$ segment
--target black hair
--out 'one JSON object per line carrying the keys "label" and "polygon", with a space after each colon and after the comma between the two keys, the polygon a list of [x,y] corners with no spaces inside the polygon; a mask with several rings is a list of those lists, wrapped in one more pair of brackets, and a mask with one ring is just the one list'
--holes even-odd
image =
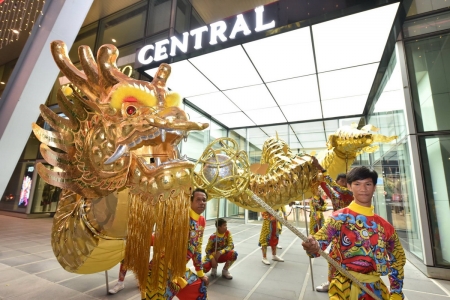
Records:
{"label": "black hair", "polygon": [[339,173],[341,174],[338,174],[335,181],[338,181],[343,178],[346,179],[347,177],[348,176],[344,173]]}
{"label": "black hair", "polygon": [[208,198],[208,194],[207,193],[204,189],[198,188],[194,189],[194,190],[191,195],[191,202],[193,201],[195,193],[197,192],[201,192],[205,194],[206,196],[206,198]]}
{"label": "black hair", "polygon": [[216,228],[220,227],[221,226],[226,223],[228,222],[224,219],[222,218],[220,218],[216,220],[215,223]]}
{"label": "black hair", "polygon": [[347,180],[348,184],[350,184],[355,181],[360,180],[368,179],[368,178],[372,179],[374,185],[376,185],[378,177],[378,173],[374,170],[363,166],[360,167],[356,167],[351,170],[347,175]]}

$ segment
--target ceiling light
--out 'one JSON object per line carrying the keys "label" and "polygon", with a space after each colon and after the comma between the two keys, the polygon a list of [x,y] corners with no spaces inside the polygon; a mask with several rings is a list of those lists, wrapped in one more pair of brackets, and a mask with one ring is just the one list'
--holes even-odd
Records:
{"label": "ceiling light", "polygon": [[19,34],[19,31],[16,29],[12,29],[12,32],[16,34]]}
{"label": "ceiling light", "polygon": [[319,100],[314,102],[301,103],[297,104],[280,106],[280,107],[289,123],[290,122],[301,121],[315,119],[322,119],[322,113],[320,108],[320,104]]}
{"label": "ceiling light", "polygon": [[116,43],[116,38],[115,40],[113,37],[112,42]]}
{"label": "ceiling light", "polygon": [[[202,74],[187,60],[183,60],[175,63],[170,64],[171,68],[171,73],[169,77],[167,82],[167,86],[172,90],[177,92],[183,97],[188,97],[200,95],[215,92],[219,90]],[[151,76],[154,77],[157,70],[157,68],[144,71]],[[192,84],[193,81],[196,84]]]}
{"label": "ceiling light", "polygon": [[247,116],[257,125],[264,125],[282,123],[286,123],[286,119],[281,111],[279,107],[273,107],[271,108],[266,108],[254,110],[250,110],[244,111]]}
{"label": "ceiling light", "polygon": [[[254,65],[265,82],[277,81],[283,79],[296,77],[315,73],[315,66],[309,27],[303,28],[272,36],[245,44],[243,46]],[[285,64],[281,67],[279,61],[284,58],[289,58],[289,63]]]}
{"label": "ceiling light", "polygon": [[1,83],[0,81],[0,84],[4,85],[6,83],[2,81]]}
{"label": "ceiling light", "polygon": [[259,85],[241,88],[224,91],[224,94],[232,101],[242,110],[252,110],[256,109],[272,107],[278,106],[269,92],[266,86],[262,84],[263,85]]}
{"label": "ceiling light", "polygon": [[229,128],[244,127],[251,126],[255,126],[254,122],[249,119],[244,113],[240,112],[236,112],[234,113],[215,115],[212,117]]}
{"label": "ceiling light", "polygon": [[372,86],[379,63],[375,63],[366,65],[318,74],[319,79],[320,93],[322,101],[326,100],[342,98],[361,95],[368,95]]}
{"label": "ceiling light", "polygon": [[399,5],[399,2],[389,5],[340,18],[312,26],[314,45],[317,63],[318,72],[323,72],[333,70],[380,61]]}
{"label": "ceiling light", "polygon": [[302,103],[306,102],[310,102],[319,101],[319,92],[317,83],[317,79],[316,75],[311,75],[269,83],[268,82],[267,86],[275,99],[280,106],[285,105]]}
{"label": "ceiling light", "polygon": [[211,115],[220,114],[224,114],[234,112],[238,112],[241,110],[237,106],[230,101],[221,91],[213,93],[197,96],[185,98],[190,102],[202,110]]}
{"label": "ceiling light", "polygon": [[304,133],[319,132],[323,132],[324,130],[324,128],[323,121],[317,121],[313,122],[304,123],[296,124],[292,124],[291,127],[295,133]]}
{"label": "ceiling light", "polygon": [[362,114],[367,100],[368,94],[364,94],[366,95],[361,95],[357,96],[341,98],[329,100],[322,101],[323,118],[327,118],[353,115]]}
{"label": "ceiling light", "polygon": [[242,47],[240,45],[188,59],[190,62],[217,87],[221,90],[225,90],[260,84],[263,83],[261,79]]}

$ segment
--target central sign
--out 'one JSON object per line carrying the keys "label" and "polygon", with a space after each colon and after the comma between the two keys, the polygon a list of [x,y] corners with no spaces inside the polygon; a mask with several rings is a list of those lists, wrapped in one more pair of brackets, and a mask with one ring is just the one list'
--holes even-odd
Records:
{"label": "central sign", "polygon": [[[157,42],[153,44],[147,45],[140,49],[137,57],[139,64],[146,65],[156,62],[166,60],[169,56],[173,57],[177,55],[177,51],[184,53],[188,52],[190,36],[193,43],[193,48],[196,50],[202,49],[204,41],[203,39],[206,33],[208,35],[209,45],[215,45],[219,43],[225,42],[229,39],[234,40],[238,34],[242,34],[245,36],[252,34],[248,24],[243,14],[240,14],[235,17],[231,32],[227,37],[226,32],[230,31],[225,21],[219,21],[212,24],[194,29],[189,32],[183,32],[181,40],[175,36]],[[267,30],[275,27],[275,20],[264,23],[264,6],[260,6],[254,9],[255,15],[255,26],[254,31],[259,32]]]}

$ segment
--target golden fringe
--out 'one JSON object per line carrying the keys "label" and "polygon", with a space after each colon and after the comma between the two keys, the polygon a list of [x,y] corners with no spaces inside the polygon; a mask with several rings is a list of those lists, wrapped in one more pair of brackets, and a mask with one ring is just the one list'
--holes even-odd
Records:
{"label": "golden fringe", "polygon": [[134,272],[138,282],[141,292],[145,292],[148,273],[148,265],[150,253],[150,246],[152,246],[152,231],[155,227],[155,238],[153,248],[152,266],[157,270],[160,265],[165,275],[165,282],[162,282],[163,286],[159,285],[158,272],[151,272],[151,290],[164,289],[166,282],[169,278],[169,269],[171,279],[184,276],[186,269],[186,256],[189,234],[189,210],[190,206],[189,197],[189,190],[172,191],[168,199],[163,199],[164,195],[159,195],[156,205],[152,199],[144,199],[139,195],[134,195],[130,194],[130,203],[128,227],[128,235],[127,239],[124,264],[126,268]]}

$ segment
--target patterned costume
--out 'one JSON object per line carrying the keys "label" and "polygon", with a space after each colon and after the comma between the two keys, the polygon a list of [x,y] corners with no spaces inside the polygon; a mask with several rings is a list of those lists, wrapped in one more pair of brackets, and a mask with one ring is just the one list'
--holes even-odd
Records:
{"label": "patterned costume", "polygon": [[327,203],[324,201],[318,196],[314,196],[314,197],[310,199],[310,224],[309,222],[310,228],[310,233],[313,234],[318,232],[323,225],[324,223],[324,219],[323,212],[327,210]]}
{"label": "patterned costume", "polygon": [[[276,219],[276,218],[269,213],[267,212],[262,212],[261,214],[263,218],[263,223],[259,240],[259,246],[268,247],[266,246],[276,247],[278,243],[279,237],[280,232],[281,234],[281,228],[280,224]],[[279,212],[278,208],[277,210],[276,209],[277,213]]]}
{"label": "patterned costume", "polygon": [[[219,251],[221,255],[218,260],[218,263],[225,263],[224,269],[228,270],[231,265],[236,261],[238,254],[234,249],[234,245],[231,233],[227,230],[224,234],[216,233],[212,234],[209,239],[205,251],[206,255],[203,259],[203,268],[205,273],[209,272],[211,268],[211,260],[216,252]],[[217,250],[216,249],[216,240],[217,242]]]}
{"label": "patterned costume", "polygon": [[[380,298],[394,300],[403,298],[402,288],[404,275],[403,268],[406,261],[404,250],[392,225],[381,217],[373,213],[373,207],[364,207],[353,202],[348,207],[335,212],[327,220],[324,226],[314,236],[322,250],[326,249],[329,244],[333,245],[330,256],[353,274]],[[346,277],[337,272],[330,282],[329,293],[330,299],[350,299],[366,300],[373,299]],[[380,277],[389,274],[390,286],[390,294]]]}
{"label": "patterned costume", "polygon": [[[196,275],[187,267],[184,278],[180,277],[176,278],[170,278],[168,282],[166,282],[164,295],[161,295],[160,291],[151,292],[150,283],[151,274],[149,274],[147,284],[147,290],[145,299],[150,299],[154,300],[158,299],[172,299],[176,295],[181,300],[189,300],[193,299],[200,300],[207,300],[207,290],[205,284],[200,278],[204,276],[201,251],[202,246],[203,234],[206,223],[205,218],[190,209],[190,218],[189,237],[186,261],[187,263],[191,258],[196,271]],[[159,266],[160,278],[163,278],[164,271],[161,265]],[[160,287],[162,287],[163,283],[160,279]]]}
{"label": "patterned costume", "polygon": [[343,187],[338,184],[328,175],[324,174],[324,181],[319,184],[323,190],[331,200],[334,211],[347,207],[353,200],[353,194],[350,190],[345,187]]}

